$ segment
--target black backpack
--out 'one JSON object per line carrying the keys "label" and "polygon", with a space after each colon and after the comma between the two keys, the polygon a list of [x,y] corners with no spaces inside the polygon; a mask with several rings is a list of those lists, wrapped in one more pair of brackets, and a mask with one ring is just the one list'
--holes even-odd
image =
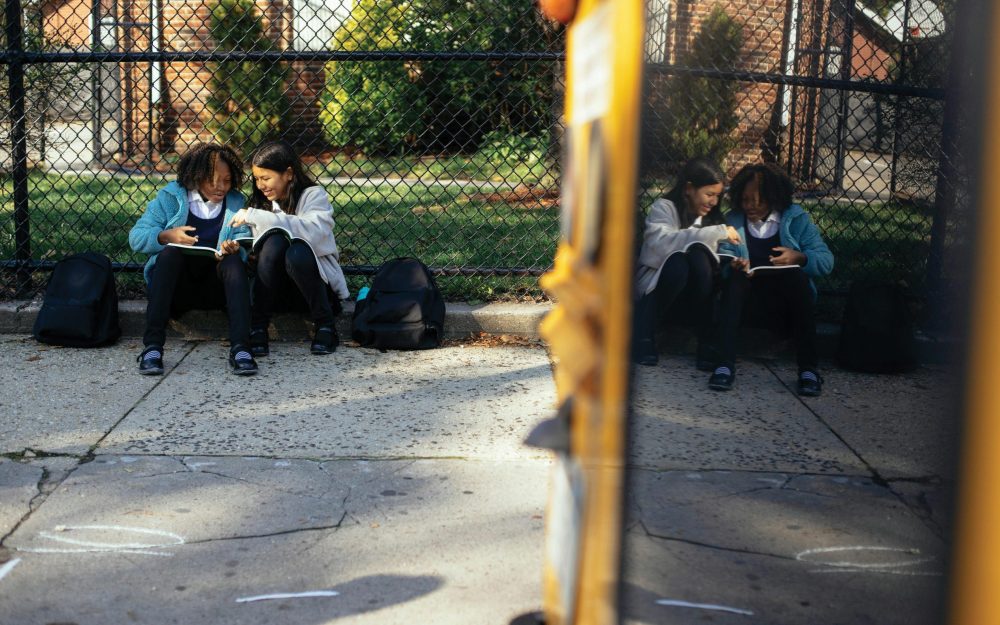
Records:
{"label": "black backpack", "polygon": [[115,279],[110,261],[106,256],[89,251],[69,256],[56,263],[47,285],[43,303],[34,323],[33,334],[36,340],[45,343],[73,347],[93,347],[115,342],[121,334]]}
{"label": "black backpack", "polygon": [[427,349],[440,346],[442,340],[445,311],[445,303],[429,270],[422,262],[414,258],[399,258],[385,262],[379,269],[365,298],[357,302],[354,310],[352,328],[352,338],[363,346],[372,346],[381,350],[391,349],[406,350]]}
{"label": "black backpack", "polygon": [[851,284],[844,314],[837,357],[838,364],[845,369],[873,373],[894,373],[912,370],[918,363],[914,333],[914,324],[902,285],[884,282],[863,281]]}

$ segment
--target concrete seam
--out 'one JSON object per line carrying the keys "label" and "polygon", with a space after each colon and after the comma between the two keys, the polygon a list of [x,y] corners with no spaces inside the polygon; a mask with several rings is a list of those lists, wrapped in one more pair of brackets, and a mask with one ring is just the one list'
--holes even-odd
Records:
{"label": "concrete seam", "polygon": [[105,434],[92,445],[85,456],[84,462],[90,462],[96,455],[96,451],[107,437],[151,394],[160,386],[163,382],[194,350],[196,345],[190,343],[188,348],[174,366],[173,368],[161,375],[154,385],[135,402],[108,430]]}
{"label": "concrete seam", "polygon": [[888,486],[887,482],[871,464],[855,449],[824,419],[791,388],[774,369],[770,362],[765,361],[764,365],[767,369],[795,398],[808,411],[867,468],[870,473],[873,480],[877,485]]}

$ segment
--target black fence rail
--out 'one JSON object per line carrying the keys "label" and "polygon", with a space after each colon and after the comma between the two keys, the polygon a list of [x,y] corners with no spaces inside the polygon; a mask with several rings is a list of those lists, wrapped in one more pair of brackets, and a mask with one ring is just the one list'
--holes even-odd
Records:
{"label": "black fence rail", "polygon": [[[247,157],[262,141],[281,137],[293,143],[332,198],[342,263],[355,291],[381,262],[398,255],[417,255],[441,275],[443,288],[451,298],[475,300],[542,298],[536,278],[550,266],[558,237],[564,31],[541,17],[529,0],[474,5],[452,0],[388,1],[201,0],[184,3],[155,0],[85,1],[5,0],[0,89],[7,106],[0,117],[0,297],[29,297],[39,291],[48,267],[66,253],[86,249],[103,252],[121,269],[123,295],[141,296],[140,257],[128,248],[127,233],[188,146],[203,141],[229,142]],[[948,0],[795,0],[781,3],[648,0],[647,67],[639,211],[670,186],[679,163],[700,154],[717,159],[731,175],[746,162],[777,162],[795,178],[801,204],[812,213],[838,258],[837,269],[820,287],[828,293],[843,293],[850,282],[867,276],[906,282],[917,299],[925,298],[949,271],[948,254],[957,241],[962,182],[954,148],[960,122],[949,97],[956,9]]]}

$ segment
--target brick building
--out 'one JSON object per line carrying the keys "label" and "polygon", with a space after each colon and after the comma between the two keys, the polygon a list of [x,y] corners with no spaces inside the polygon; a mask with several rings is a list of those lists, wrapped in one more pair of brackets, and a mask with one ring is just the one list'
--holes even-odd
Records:
{"label": "brick building", "polygon": [[[819,147],[832,132],[830,94],[813,87],[792,87],[752,79],[759,74],[817,77],[886,79],[893,54],[891,47],[894,13],[879,26],[878,18],[852,0],[647,0],[649,23],[646,49],[650,80],[647,104],[652,117],[671,115],[665,104],[676,66],[684,66],[705,19],[717,5],[739,25],[741,44],[733,67],[695,68],[746,73],[730,83],[736,95],[736,124],[730,135],[735,146],[723,164],[731,172],[745,163],[765,159],[786,163],[804,180],[815,177]],[[206,107],[211,70],[202,62],[153,62],[103,64],[80,88],[91,105],[94,152],[98,161],[117,156],[134,160],[157,159],[158,155],[210,137]],[[132,52],[193,52],[214,50],[209,25],[211,6],[207,0],[49,0],[43,4],[45,28],[50,37],[71,48]],[[253,0],[267,37],[280,50],[327,50],[336,29],[349,14],[354,0]],[[322,63],[293,62],[285,90],[294,122],[286,136],[304,146],[323,141],[317,120],[318,100],[325,81]],[[646,149],[659,157],[655,140]],[[929,17],[917,25],[929,31]]]}
{"label": "brick building", "polygon": [[[92,103],[83,112],[92,128],[95,160],[157,160],[161,153],[179,150],[192,143],[212,138],[206,124],[209,113],[206,107],[211,70],[207,62],[152,62],[103,63],[94,73],[86,70],[81,74],[80,89]],[[212,51],[215,45],[210,34],[211,3],[200,0],[98,0],[96,5],[90,0],[50,0],[43,5],[44,30],[49,39],[64,48],[116,52],[189,52]],[[307,50],[326,49],[337,26],[350,11],[351,0],[306,0],[293,3],[289,0],[254,0],[266,36],[281,50]],[[294,121],[288,133],[290,140],[309,143],[320,135],[317,126],[318,98],[324,84],[323,63],[295,62],[291,66],[285,91]]]}

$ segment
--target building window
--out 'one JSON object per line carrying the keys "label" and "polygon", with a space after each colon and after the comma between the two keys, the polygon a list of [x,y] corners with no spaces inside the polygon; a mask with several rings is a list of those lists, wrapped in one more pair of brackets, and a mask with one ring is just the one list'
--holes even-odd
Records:
{"label": "building window", "polygon": [[330,49],[336,31],[349,16],[355,0],[294,0],[293,4],[294,16],[294,35],[293,46],[296,51],[320,51]]}

